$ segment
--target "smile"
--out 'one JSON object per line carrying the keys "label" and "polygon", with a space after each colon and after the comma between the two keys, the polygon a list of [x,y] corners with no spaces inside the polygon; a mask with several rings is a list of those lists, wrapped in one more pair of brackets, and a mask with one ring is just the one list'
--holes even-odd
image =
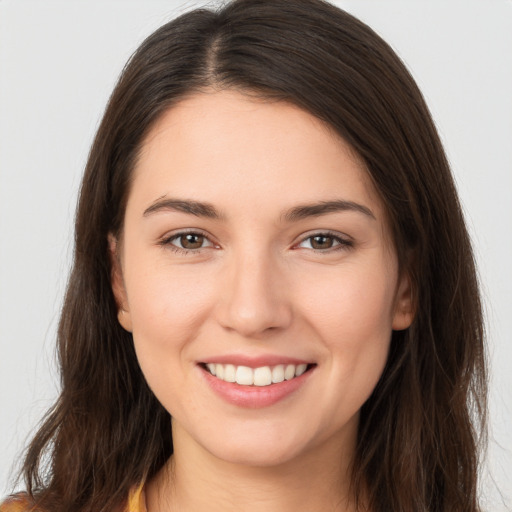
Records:
{"label": "smile", "polygon": [[247,366],[239,366],[231,364],[207,363],[204,366],[210,373],[218,379],[230,383],[236,383],[243,386],[256,386],[261,387],[279,383],[291,380],[304,374],[308,368],[308,364],[281,364],[274,366],[263,366],[255,368],[251,368]]}
{"label": "smile", "polygon": [[209,360],[207,359],[197,365],[206,385],[218,396],[226,402],[234,406],[252,409],[271,406],[289,397],[293,396],[309,382],[317,367],[317,363],[308,363],[307,361],[280,356],[267,354],[257,357],[249,357],[238,355],[217,356]]}

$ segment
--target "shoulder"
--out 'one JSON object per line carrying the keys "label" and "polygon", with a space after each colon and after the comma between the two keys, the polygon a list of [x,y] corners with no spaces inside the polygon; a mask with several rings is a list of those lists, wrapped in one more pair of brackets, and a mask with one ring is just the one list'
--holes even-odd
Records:
{"label": "shoulder", "polygon": [[28,495],[24,493],[20,493],[9,497],[0,503],[0,512],[37,512],[33,502]]}
{"label": "shoulder", "polygon": [[[19,493],[14,495],[10,496],[0,503],[0,512],[42,512],[41,509],[36,507],[32,498],[26,493]],[[122,512],[146,512],[144,483],[138,486],[133,487],[130,491],[128,499],[127,508]]]}

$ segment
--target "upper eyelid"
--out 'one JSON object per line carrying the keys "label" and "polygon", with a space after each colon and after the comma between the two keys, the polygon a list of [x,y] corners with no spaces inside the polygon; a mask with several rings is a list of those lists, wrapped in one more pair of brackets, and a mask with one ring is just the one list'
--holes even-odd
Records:
{"label": "upper eyelid", "polygon": [[[159,237],[157,243],[161,245],[171,244],[175,240],[182,236],[189,234],[196,234],[201,236],[208,240],[211,245],[210,246],[214,247],[219,245],[212,236],[208,233],[198,228],[189,228],[191,229],[183,228],[185,229],[180,229],[173,232],[167,233],[163,236]],[[203,247],[196,249],[191,249],[181,248],[177,247],[184,251],[192,251],[197,252],[208,247]]]}
{"label": "upper eyelid", "polygon": [[315,230],[313,231],[304,233],[297,237],[297,243],[299,243],[310,238],[317,236],[326,236],[346,242],[352,242],[354,241],[352,237],[344,233],[339,232],[331,230]]}
{"label": "upper eyelid", "polygon": [[[349,249],[354,247],[354,241],[352,237],[338,232],[334,232],[327,230],[322,231],[317,231],[302,235],[300,239],[292,245],[291,249],[298,250],[304,249],[306,250],[321,254],[329,254]],[[304,247],[300,247],[303,243],[317,236],[325,236],[334,239],[337,243],[332,247],[324,249],[319,249]]]}
{"label": "upper eyelid", "polygon": [[183,235],[190,234],[197,234],[203,236],[209,240],[213,242],[213,237],[207,232],[199,228],[182,228],[180,229],[174,230],[165,234],[159,238],[162,240],[169,240]]}

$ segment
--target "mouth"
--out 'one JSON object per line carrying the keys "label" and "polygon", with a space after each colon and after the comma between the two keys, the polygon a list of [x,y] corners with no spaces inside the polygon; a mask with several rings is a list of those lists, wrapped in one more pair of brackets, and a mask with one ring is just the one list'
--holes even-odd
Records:
{"label": "mouth", "polygon": [[201,363],[200,366],[207,372],[219,380],[230,383],[235,383],[241,386],[263,387],[281,383],[285,381],[291,381],[301,376],[317,365],[304,363],[298,364],[280,364],[272,366],[263,366],[252,368],[247,366],[230,364],[214,363]]}

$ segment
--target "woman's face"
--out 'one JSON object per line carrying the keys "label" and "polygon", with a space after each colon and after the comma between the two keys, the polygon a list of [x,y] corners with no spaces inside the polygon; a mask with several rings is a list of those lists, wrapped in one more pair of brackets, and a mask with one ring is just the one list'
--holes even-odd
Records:
{"label": "woman's face", "polygon": [[111,241],[112,251],[117,250],[120,263],[113,273],[113,289],[120,307],[119,322],[133,334],[138,360],[151,389],[172,416],[175,444],[186,438],[188,445],[228,461],[266,466],[289,461],[323,445],[354,447],[359,410],[374,389],[386,362],[392,329],[405,329],[411,321],[408,279],[400,275],[383,207],[361,163],[346,144],[315,117],[291,104],[253,99],[231,90],[192,95],[167,111],[145,139],[128,200],[121,242]]}

